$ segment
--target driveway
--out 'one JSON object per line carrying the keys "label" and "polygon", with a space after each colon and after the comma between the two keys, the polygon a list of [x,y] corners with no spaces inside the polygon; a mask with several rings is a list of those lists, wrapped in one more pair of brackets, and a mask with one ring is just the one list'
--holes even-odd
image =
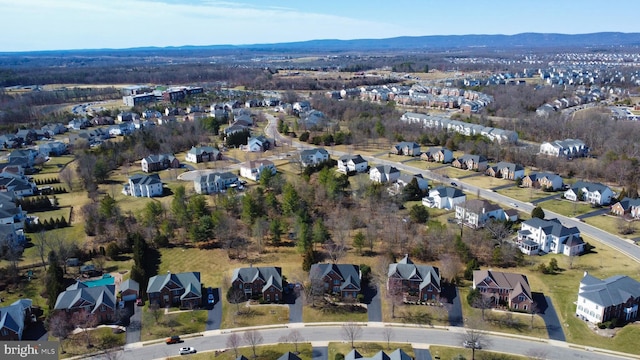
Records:
{"label": "driveway", "polygon": [[328,360],[328,347],[326,346],[313,346],[312,349],[312,360]]}
{"label": "driveway", "polygon": [[575,217],[582,220],[583,219],[600,215],[605,215],[609,213],[610,212],[610,208],[606,206],[604,207],[591,212],[577,216]]}
{"label": "driveway", "polygon": [[414,348],[415,360],[431,360],[433,359],[429,349],[422,349]]}
{"label": "driveway", "polygon": [[128,326],[126,328],[126,344],[136,343],[141,341],[141,326],[142,306],[135,306],[134,301],[129,301],[125,303],[133,315],[130,317]]}
{"label": "driveway", "polygon": [[460,296],[458,289],[456,286],[449,284],[444,284],[442,288],[441,297],[443,301],[444,305],[448,311],[449,326],[463,326],[463,321],[462,308]]}
{"label": "driveway", "polygon": [[205,330],[216,330],[220,329],[221,322],[222,316],[222,304],[220,300],[221,296],[221,292],[219,288],[214,288],[214,303],[213,307],[208,310],[207,315],[208,313],[207,320],[205,326]]}
{"label": "driveway", "polygon": [[367,306],[368,322],[382,322],[382,315],[381,304],[380,293],[377,288],[372,286],[368,288],[365,294],[365,299],[370,299]]}
{"label": "driveway", "polygon": [[516,186],[514,182],[510,182],[510,183],[498,186],[491,188],[491,190],[495,191],[512,187]]}
{"label": "driveway", "polygon": [[553,194],[542,198],[530,201],[531,203],[535,205],[540,203],[546,201],[556,198],[559,198],[561,195],[561,193],[551,193]]}
{"label": "driveway", "polygon": [[302,323],[303,321],[302,315],[303,309],[303,296],[297,292],[291,292],[295,298],[294,303],[289,303],[289,323]]}
{"label": "driveway", "polygon": [[545,325],[547,329],[549,339],[561,341],[566,341],[566,338],[564,334],[563,329],[558,316],[552,304],[551,299],[547,296],[545,296],[541,293],[532,293],[533,300],[537,305],[539,315],[543,318]]}

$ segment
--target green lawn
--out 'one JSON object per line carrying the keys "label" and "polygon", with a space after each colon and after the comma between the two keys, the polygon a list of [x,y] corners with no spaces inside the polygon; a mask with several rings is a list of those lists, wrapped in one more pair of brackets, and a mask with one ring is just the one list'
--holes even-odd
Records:
{"label": "green lawn", "polygon": [[[288,351],[291,352],[295,352],[295,344],[279,344],[277,345],[268,345],[256,347],[257,360],[276,360]],[[233,349],[227,349],[223,351],[209,351],[188,356],[189,359],[194,360],[202,360],[214,358],[218,360],[235,360],[236,356]],[[306,342],[304,343],[299,343],[297,347],[299,357],[304,360],[311,360],[313,356],[311,343]],[[238,348],[238,357],[242,355],[248,358],[253,358],[253,353],[251,347],[245,346]],[[177,356],[175,357],[171,357],[168,359],[180,359],[184,357]],[[176,352],[178,351],[176,347]]]}
{"label": "green lawn", "polygon": [[[522,188],[514,186],[512,187],[496,190],[497,193],[504,195],[523,202],[528,202],[549,196],[555,194],[551,192],[545,192],[541,190],[532,188]],[[559,197],[562,195],[559,193],[555,193]]]}
{"label": "green lawn", "polygon": [[[442,360],[457,359],[461,355],[465,359],[471,359],[472,351],[469,349],[453,347],[437,346],[433,346],[428,347],[434,360],[440,359]],[[476,350],[476,359],[495,359],[493,358],[504,360],[523,360],[530,359],[527,357],[492,352],[484,350]],[[545,348],[541,346],[541,350]]]}
{"label": "green lawn", "polygon": [[633,221],[632,226],[637,230],[631,234],[620,234],[618,230],[619,229],[618,222],[622,220],[616,216],[605,214],[607,215],[603,215],[590,217],[584,219],[584,222],[591,225],[615,235],[619,236],[623,238],[631,239],[639,236],[638,230],[640,227],[637,222]]}
{"label": "green lawn", "polygon": [[254,304],[247,307],[247,302],[236,304],[232,304],[227,301],[225,297],[227,293],[223,293],[223,299],[222,303],[223,309],[221,328],[231,328],[278,324],[285,324],[289,322],[289,310],[287,305],[268,305]]}
{"label": "green lawn", "polygon": [[415,157],[408,161],[407,162],[405,158],[404,164],[421,169],[426,170],[436,169],[439,168],[444,167],[448,167],[449,165],[436,162],[431,162],[419,159],[421,158],[419,157]]}
{"label": "green lawn", "polygon": [[[161,310],[161,314],[157,322],[152,311],[149,311],[147,303],[143,308],[142,319],[141,341],[166,338],[173,335],[190,334],[202,332],[205,330],[205,324],[207,320],[207,310],[180,311],[176,313],[164,314],[164,309]],[[175,311],[178,309],[172,308],[171,311]]]}
{"label": "green lawn", "polygon": [[39,166],[42,169],[33,178],[46,178],[57,177],[57,174],[68,164],[75,160],[74,155],[66,155],[62,156],[56,157],[51,157],[48,161]]}
{"label": "green lawn", "polygon": [[486,189],[493,188],[499,186],[508,185],[510,184],[515,186],[515,182],[511,180],[506,180],[489,176],[483,175],[474,176],[470,177],[464,179],[464,182]]}
{"label": "green lawn", "polygon": [[543,210],[548,210],[566,216],[570,217],[574,217],[580,215],[597,210],[591,207],[591,205],[583,202],[575,202],[563,199],[552,199],[537,204],[542,207]]}
{"label": "green lawn", "polygon": [[351,306],[347,305],[343,306],[336,306],[328,305],[323,307],[319,305],[315,307],[308,305],[303,308],[303,322],[366,322],[368,318],[367,313],[365,308],[357,306]]}
{"label": "green lawn", "polygon": [[61,207],[55,210],[36,212],[28,212],[29,216],[35,216],[39,217],[40,221],[44,221],[45,220],[49,221],[49,219],[59,219],[63,216],[67,222],[70,218],[71,206],[64,206],[66,207]]}
{"label": "green lawn", "polygon": [[[120,346],[125,345],[125,333],[114,334],[112,328],[106,327],[102,327],[89,331],[89,335],[92,347],[87,347],[87,335],[83,333],[74,334],[62,342],[61,346],[65,353],[61,354],[60,358],[66,358],[85,355]],[[56,340],[52,336],[49,340]]]}

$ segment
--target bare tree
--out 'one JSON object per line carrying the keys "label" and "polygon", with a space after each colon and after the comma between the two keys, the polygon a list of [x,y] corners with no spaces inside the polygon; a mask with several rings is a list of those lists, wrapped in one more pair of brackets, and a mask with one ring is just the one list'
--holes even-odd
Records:
{"label": "bare tree", "polygon": [[362,330],[361,326],[355,323],[351,322],[346,322],[342,327],[341,333],[346,340],[351,343],[351,347],[355,349],[354,342],[360,338],[362,334]]}
{"label": "bare tree", "polygon": [[325,290],[324,285],[325,284],[319,269],[315,267],[310,274],[309,281],[303,289],[304,290],[305,302],[313,307],[319,302],[323,299]]}
{"label": "bare tree", "polygon": [[151,302],[148,307],[148,311],[150,311],[155,320],[156,324],[159,324],[160,317],[161,317],[163,313],[163,309],[161,309],[158,303],[154,302]]}
{"label": "bare tree", "polygon": [[227,338],[226,342],[226,346],[233,349],[235,358],[239,357],[238,356],[238,348],[241,346],[242,342],[241,338],[237,333],[233,332]]}
{"label": "bare tree", "polygon": [[73,314],[71,319],[73,324],[77,327],[81,329],[85,337],[86,343],[88,348],[93,347],[91,333],[90,331],[99,323],[98,319],[96,315],[85,310],[83,310]]}
{"label": "bare tree", "polygon": [[447,252],[440,258],[440,273],[441,279],[445,279],[453,284],[457,283],[458,275],[463,268],[463,265],[461,261],[459,256],[455,253]]}
{"label": "bare tree", "polygon": [[478,329],[471,324],[469,326],[462,335],[462,345],[466,348],[472,349],[472,360],[475,360],[475,351],[484,348],[486,348],[489,344],[486,333]]}
{"label": "bare tree", "polygon": [[65,341],[71,333],[74,327],[72,323],[70,318],[66,312],[60,311],[55,313],[48,319],[48,331],[54,336],[60,340],[61,353],[65,353],[63,345]]}
{"label": "bare tree", "polygon": [[[244,302],[246,300],[244,292],[242,290],[235,287],[231,287],[228,291],[227,300],[231,303],[235,304],[236,306],[236,315],[240,315],[240,303]],[[235,319],[234,317],[234,321],[235,323]]]}
{"label": "bare tree", "polygon": [[304,342],[304,339],[300,331],[294,329],[289,333],[288,337],[290,341],[294,344],[295,354],[299,354],[299,352],[298,347],[301,342]]}
{"label": "bare tree", "polygon": [[72,170],[71,170],[69,166],[65,166],[65,168],[60,171],[59,176],[60,180],[69,188],[69,192],[73,190],[73,184],[74,174]]}
{"label": "bare tree", "polygon": [[538,314],[539,310],[538,306],[536,302],[532,302],[532,303],[529,309],[529,313],[531,314],[530,329],[533,329],[535,315]]}
{"label": "bare tree", "polygon": [[254,330],[251,330],[244,333],[243,338],[246,343],[251,346],[253,354],[253,358],[257,358],[256,349],[256,347],[262,343],[263,339],[262,335],[258,331]]}
{"label": "bare tree", "polygon": [[36,248],[38,255],[41,259],[42,265],[45,271],[47,270],[46,263],[45,259],[48,253],[49,244],[48,243],[48,234],[43,230],[37,233],[36,232],[33,242]]}
{"label": "bare tree", "polygon": [[390,342],[393,337],[394,333],[393,328],[389,327],[385,327],[383,333],[384,339],[386,340],[387,344],[387,348],[389,351],[390,347]]}
{"label": "bare tree", "polygon": [[485,321],[485,310],[489,309],[492,307],[493,303],[490,298],[486,297],[481,294],[473,301],[473,302],[472,306],[481,309],[482,320]]}

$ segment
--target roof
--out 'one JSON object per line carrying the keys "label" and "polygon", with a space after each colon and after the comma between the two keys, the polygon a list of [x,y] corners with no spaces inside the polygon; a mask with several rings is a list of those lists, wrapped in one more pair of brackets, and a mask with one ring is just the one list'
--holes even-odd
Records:
{"label": "roof", "polygon": [[617,275],[601,280],[586,273],[581,281],[580,286],[579,295],[603,307],[607,307],[624,303],[631,297],[636,298],[640,298],[640,282],[628,276]]}
{"label": "roof", "polygon": [[[483,199],[472,199],[467,201],[464,205],[467,209],[467,211],[472,212],[484,212],[489,212],[501,209],[499,206],[488,201]],[[462,204],[457,206],[463,206]]]}
{"label": "roof", "polygon": [[127,279],[120,284],[120,291],[133,290],[137,292],[139,292],[139,283],[134,280],[130,279]]}
{"label": "roof", "polygon": [[499,288],[515,290],[522,290],[517,293],[524,292],[531,299],[531,292],[527,278],[525,275],[514,273],[501,272],[489,270],[475,270],[473,273],[473,277],[474,287],[485,281],[489,277]]}
{"label": "roof", "polygon": [[259,279],[261,279],[265,284],[263,290],[271,286],[275,286],[278,290],[283,290],[282,285],[281,267],[256,267],[250,266],[252,267],[235,268],[232,277],[232,283],[238,280],[244,283],[252,283]]}
{"label": "roof", "polygon": [[182,273],[169,273],[162,275],[157,275],[150,278],[147,287],[147,293],[155,293],[160,291],[171,282],[184,289],[191,288],[191,291],[200,294],[201,291],[200,272],[186,272]]}
{"label": "roof", "polygon": [[200,176],[198,181],[201,183],[214,183],[220,180],[237,180],[238,176],[230,172],[213,172],[215,173],[211,173],[204,175]]}
{"label": "roof", "polygon": [[452,187],[439,186],[434,189],[433,189],[429,192],[437,192],[438,195],[442,198],[455,198],[465,196],[465,194],[459,189]]}
{"label": "roof", "polygon": [[412,360],[411,356],[410,356],[405,352],[401,349],[397,349],[388,355],[382,350],[377,353],[371,357],[363,357],[356,349],[352,349],[345,357],[345,360],[354,360],[358,359],[367,360]]}
{"label": "roof", "polygon": [[280,357],[276,360],[302,360],[298,356],[291,352],[287,352]]}
{"label": "roof", "polygon": [[501,169],[507,168],[511,172],[519,171],[524,170],[524,167],[521,165],[508,162],[498,162],[495,167],[500,170]]}
{"label": "roof", "polygon": [[22,299],[15,302],[8,306],[0,308],[0,329],[5,328],[9,329],[13,331],[18,334],[20,340],[22,338],[22,332],[25,326],[24,322],[25,318],[25,309],[30,308],[33,302],[29,299]]}
{"label": "roof", "polygon": [[348,264],[323,264],[313,264],[309,272],[311,278],[323,278],[333,272],[337,274],[342,279],[341,286],[341,291],[349,285],[352,285],[358,289],[361,289],[360,283],[361,281],[361,273],[358,265]]}
{"label": "roof", "polygon": [[611,191],[609,187],[600,183],[594,183],[590,182],[578,181],[571,186],[571,190],[573,190],[577,195],[577,192],[581,189],[585,189],[589,192],[598,192],[602,194],[603,193],[607,190]]}
{"label": "roof", "polygon": [[72,308],[90,306],[91,313],[95,311],[102,305],[115,309],[116,300],[115,293],[115,285],[107,285],[92,287],[87,287],[76,283],[58,295],[54,308],[57,310],[71,309]]}
{"label": "roof", "polygon": [[394,173],[398,173],[400,172],[396,167],[388,165],[380,165],[382,166],[377,166],[373,168],[375,169],[381,173],[387,174]]}
{"label": "roof", "polygon": [[158,163],[166,161],[164,160],[171,162],[175,159],[176,159],[174,155],[172,154],[161,154],[157,155],[153,154],[155,155],[150,155],[144,158],[143,160],[144,160],[148,163]]}
{"label": "roof", "polygon": [[532,173],[527,176],[533,181],[538,180],[545,178],[546,178],[550,181],[552,181],[557,178],[560,178],[560,176],[556,174],[549,173],[543,172],[539,172],[535,173]]}
{"label": "roof", "polygon": [[434,285],[439,290],[441,289],[439,272],[438,268],[427,265],[415,265],[409,258],[407,254],[405,257],[397,263],[391,264],[389,265],[388,274],[389,277],[396,276],[402,279],[407,280],[420,281],[420,289],[422,289],[430,284]]}
{"label": "roof", "polygon": [[187,152],[189,153],[197,155],[201,155],[205,153],[209,154],[214,153],[214,154],[219,153],[219,150],[215,148],[210,146],[206,146],[198,147],[192,146],[192,148]]}
{"label": "roof", "polygon": [[536,228],[542,229],[543,232],[548,235],[553,235],[557,237],[561,237],[578,234],[580,234],[579,228],[575,227],[568,228],[562,225],[558,219],[552,219],[548,220],[536,218],[532,218],[522,223],[531,227]]}
{"label": "roof", "polygon": [[135,174],[129,177],[129,181],[134,184],[143,185],[150,185],[155,184],[162,183],[158,174],[146,175],[139,174]]}
{"label": "roof", "polygon": [[618,202],[623,209],[627,210],[634,207],[639,207],[640,205],[640,198],[634,199],[627,197]]}
{"label": "roof", "polygon": [[359,155],[344,155],[339,158],[339,161],[345,162],[353,161],[354,164],[362,163],[366,163],[367,162],[362,156],[358,154]]}
{"label": "roof", "polygon": [[484,157],[485,156],[479,155],[466,154],[457,159],[460,162],[466,162],[470,160],[476,163],[485,162],[488,160]]}
{"label": "roof", "polygon": [[241,164],[241,167],[252,169],[261,167],[274,166],[275,166],[273,162],[269,160],[263,159],[259,160],[251,160]]}

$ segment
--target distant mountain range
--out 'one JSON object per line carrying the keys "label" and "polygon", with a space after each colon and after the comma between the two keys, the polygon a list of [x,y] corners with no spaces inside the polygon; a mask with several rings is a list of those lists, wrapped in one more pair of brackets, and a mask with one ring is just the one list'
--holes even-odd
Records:
{"label": "distant mountain range", "polygon": [[70,53],[148,51],[196,51],[200,50],[217,51],[230,51],[239,50],[261,52],[344,52],[409,50],[418,51],[483,48],[492,49],[515,49],[519,48],[528,49],[557,48],[594,48],[633,47],[640,46],[640,33],[601,32],[586,34],[524,33],[513,35],[450,35],[420,36],[412,37],[408,36],[380,39],[367,39],[341,40],[331,39],[281,43],[241,45],[175,46],[167,47],[143,47],[123,49],[97,49],[30,52],[34,54],[56,53],[61,52]]}

